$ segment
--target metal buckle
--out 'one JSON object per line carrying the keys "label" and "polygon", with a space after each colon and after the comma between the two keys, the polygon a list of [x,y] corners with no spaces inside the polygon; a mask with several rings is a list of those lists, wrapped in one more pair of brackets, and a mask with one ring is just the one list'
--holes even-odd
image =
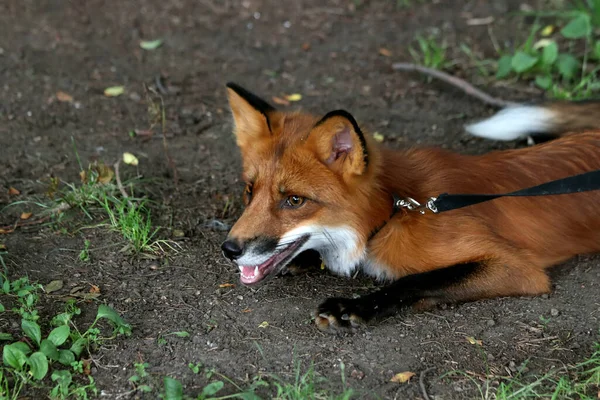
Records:
{"label": "metal buckle", "polygon": [[436,214],[439,211],[435,205],[435,201],[438,199],[434,197],[429,198],[424,205],[423,205],[414,199],[410,197],[406,197],[405,199],[401,199],[396,202],[396,208],[404,208],[410,211],[416,211],[423,215],[428,210]]}

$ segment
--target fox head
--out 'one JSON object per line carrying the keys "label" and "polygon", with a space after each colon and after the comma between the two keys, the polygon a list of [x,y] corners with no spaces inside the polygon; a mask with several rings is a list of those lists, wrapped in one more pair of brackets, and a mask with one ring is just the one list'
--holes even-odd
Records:
{"label": "fox head", "polygon": [[280,112],[265,101],[234,83],[228,83],[228,98],[234,122],[234,133],[243,161],[243,179],[246,184],[244,194],[245,210],[232,228],[222,246],[223,254],[236,263],[240,270],[242,283],[248,285],[258,283],[268,276],[282,271],[293,258],[305,250],[317,250],[328,268],[340,274],[350,275],[364,257],[369,233],[382,221],[370,210],[381,196],[375,180],[380,159],[376,147],[362,131],[350,113],[340,110],[330,112],[320,118],[308,114]]}

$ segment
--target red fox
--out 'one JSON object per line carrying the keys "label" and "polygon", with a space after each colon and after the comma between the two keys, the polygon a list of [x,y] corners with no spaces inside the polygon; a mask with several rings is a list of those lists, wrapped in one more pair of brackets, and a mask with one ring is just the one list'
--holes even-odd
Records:
{"label": "red fox", "polygon": [[267,277],[282,272],[296,256],[307,250],[317,251],[328,269],[337,274],[348,276],[359,270],[389,284],[360,298],[328,298],[314,312],[318,329],[331,332],[350,331],[371,320],[410,307],[421,310],[442,303],[471,301],[502,296],[540,295],[552,289],[546,269],[579,254],[599,252],[600,246],[600,191],[556,196],[503,198],[439,214],[424,214],[400,210],[394,214],[394,196],[409,197],[421,201],[441,193],[504,193],[600,168],[600,106],[600,102],[547,104],[511,107],[482,122],[466,127],[473,135],[495,139],[508,140],[539,132],[555,133],[562,137],[539,145],[515,150],[498,151],[476,156],[463,155],[437,148],[388,149],[376,143],[347,111],[335,110],[320,117],[307,114],[282,112],[238,85],[230,82],[227,87],[236,140],[242,156],[245,209],[222,245],[223,254],[239,266],[241,282],[246,285],[257,284]]}

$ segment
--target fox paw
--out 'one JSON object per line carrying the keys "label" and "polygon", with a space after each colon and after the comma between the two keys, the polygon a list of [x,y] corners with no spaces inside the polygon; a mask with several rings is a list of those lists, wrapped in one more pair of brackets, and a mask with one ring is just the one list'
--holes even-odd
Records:
{"label": "fox paw", "polygon": [[365,323],[364,317],[360,315],[357,299],[337,298],[329,298],[321,304],[315,314],[315,323],[318,329],[322,331],[332,333],[351,332],[355,331]]}

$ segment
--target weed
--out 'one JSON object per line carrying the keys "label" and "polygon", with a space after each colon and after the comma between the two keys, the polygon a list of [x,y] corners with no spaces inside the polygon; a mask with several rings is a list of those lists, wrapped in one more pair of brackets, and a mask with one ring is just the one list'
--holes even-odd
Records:
{"label": "weed", "polygon": [[496,78],[503,79],[512,76],[522,79],[534,81],[537,86],[548,91],[553,98],[577,100],[588,98],[600,89],[600,81],[597,74],[600,69],[600,40],[594,32],[600,27],[600,1],[596,0],[580,1],[572,2],[576,5],[571,9],[547,12],[534,12],[535,17],[555,17],[560,24],[562,19],[569,21],[556,33],[553,25],[543,27],[537,22],[533,25],[525,42],[514,51],[501,53],[497,66]]}
{"label": "weed", "polygon": [[419,47],[419,52],[412,47],[409,47],[409,51],[415,62],[429,68],[438,69],[443,69],[449,67],[451,64],[446,58],[447,43],[443,42],[438,44],[434,35],[424,37],[420,35],[416,35],[416,40]]}
{"label": "weed", "polygon": [[84,247],[79,254],[79,260],[86,262],[90,260],[89,251],[90,241],[86,239],[85,241],[84,239]]}
{"label": "weed", "polygon": [[510,378],[494,376],[494,380],[501,379],[500,383],[495,391],[491,387],[489,379],[482,384],[471,376],[461,371],[453,371],[444,376],[457,375],[465,377],[477,388],[481,399],[512,400],[537,399],[573,399],[588,400],[597,399],[600,388],[600,344],[596,344],[594,353],[586,360],[570,367],[564,366],[560,368],[553,369],[541,376],[523,374],[525,363],[516,376]]}
{"label": "weed", "polygon": [[[46,387],[44,383],[50,368],[53,368],[50,377],[55,386],[49,391],[52,398],[61,399],[72,397],[87,400],[88,394],[97,392],[93,378],[87,375],[88,385],[82,385],[73,381],[73,373],[80,375],[89,373],[89,362],[81,357],[85,354],[89,354],[94,346],[122,334],[127,335],[131,332],[130,326],[111,308],[105,305],[100,305],[95,319],[88,329],[81,333],[71,318],[81,312],[72,301],[67,303],[64,312],[53,317],[50,325],[55,327],[45,335],[38,321],[40,317],[36,308],[39,299],[39,291],[42,285],[30,283],[28,278],[24,277],[11,281],[3,275],[2,294],[14,299],[16,305],[10,310],[21,318],[21,340],[14,340],[13,335],[7,332],[0,334],[0,340],[7,342],[3,348],[3,364],[0,368],[0,387],[5,399],[18,399],[21,391],[26,387],[42,389]],[[112,336],[105,338],[100,336],[100,330],[94,326],[102,319],[108,320],[113,326]],[[6,312],[3,305],[1,311]]]}

